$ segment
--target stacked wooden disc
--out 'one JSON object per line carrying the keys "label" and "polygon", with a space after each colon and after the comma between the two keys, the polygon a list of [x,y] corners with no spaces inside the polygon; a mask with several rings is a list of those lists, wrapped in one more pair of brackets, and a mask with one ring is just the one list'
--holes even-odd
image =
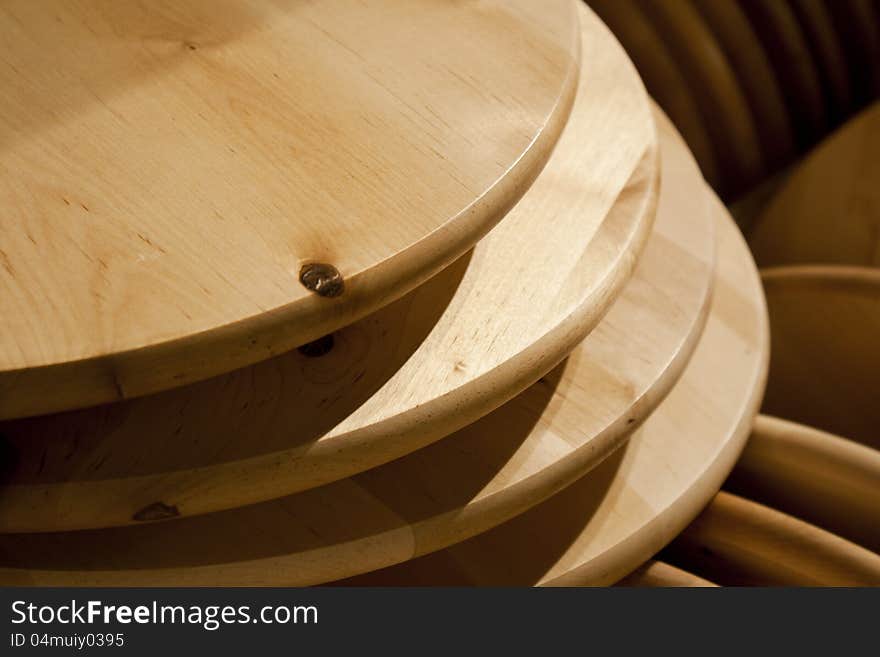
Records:
{"label": "stacked wooden disc", "polygon": [[[849,121],[805,159],[779,187],[754,227],[750,241],[762,270],[771,326],[771,360],[763,415],[758,418],[746,448],[723,492],[664,554],[664,558],[717,583],[744,585],[880,585],[880,416],[876,407],[880,394],[880,258],[880,205],[877,193],[880,139],[880,108],[876,105]],[[656,567],[641,574],[639,582],[651,584],[661,577],[676,576]]]}
{"label": "stacked wooden disc", "polygon": [[727,200],[737,199],[787,164],[880,93],[880,8],[866,0],[586,0],[614,31],[634,60],[650,92],[675,122],[694,152],[709,182]]}
{"label": "stacked wooden disc", "polygon": [[[250,4],[109,5],[13,2],[2,16],[14,66],[4,68],[3,188],[0,396],[3,472],[0,488],[0,583],[47,585],[306,585],[356,578],[378,583],[572,584],[616,582],[646,562],[690,523],[720,487],[743,447],[763,395],[769,339],[761,280],[744,241],[672,125],[652,104],[623,48],[594,14],[575,0],[485,2]],[[672,576],[663,564],[644,567],[645,577]]]}

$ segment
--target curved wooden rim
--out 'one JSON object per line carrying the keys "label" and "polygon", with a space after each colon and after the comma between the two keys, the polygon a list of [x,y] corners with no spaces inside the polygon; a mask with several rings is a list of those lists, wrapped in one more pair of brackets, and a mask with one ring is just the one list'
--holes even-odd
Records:
{"label": "curved wooden rim", "polygon": [[880,550],[880,526],[876,518],[880,504],[880,452],[855,442],[809,427],[770,416],[757,417],[751,437],[726,486],[732,492],[754,499],[786,513],[805,520],[875,551]]}
{"label": "curved wooden rim", "polygon": [[667,552],[673,564],[696,569],[723,585],[855,586],[880,585],[880,556],[824,530],[755,502],[721,491],[706,510],[676,540]]}
{"label": "curved wooden rim", "polygon": [[869,268],[822,266],[790,266],[764,270],[763,279],[770,310],[773,358],[771,362],[770,377],[763,409],[766,413],[796,421],[873,446],[879,446],[877,399],[880,383],[876,373],[880,365],[876,336],[880,322],[880,270]]}
{"label": "curved wooden rim", "polygon": [[651,560],[637,569],[617,583],[616,586],[631,587],[717,587],[717,585],[699,576],[661,561]]}
{"label": "curved wooden rim", "polygon": [[847,283],[874,285],[880,284],[880,269],[857,266],[835,265],[785,265],[781,266],[767,267],[761,269],[761,277],[767,281],[782,281],[795,279],[820,283],[826,282],[830,284]]}

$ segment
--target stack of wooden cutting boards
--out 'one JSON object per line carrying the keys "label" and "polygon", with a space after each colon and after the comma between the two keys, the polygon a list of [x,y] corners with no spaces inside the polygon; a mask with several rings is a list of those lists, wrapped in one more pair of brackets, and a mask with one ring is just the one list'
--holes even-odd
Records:
{"label": "stack of wooden cutting boards", "polygon": [[[639,568],[683,530],[715,495],[742,451],[763,397],[770,344],[765,296],[750,250],[676,130],[650,99],[620,43],[592,12],[576,0],[287,3],[192,0],[142,5],[18,0],[5,5],[0,27],[9,38],[0,129],[0,323],[0,583],[48,585],[310,585],[336,582],[382,584],[612,584]],[[667,563],[645,565],[630,582],[700,581]]]}

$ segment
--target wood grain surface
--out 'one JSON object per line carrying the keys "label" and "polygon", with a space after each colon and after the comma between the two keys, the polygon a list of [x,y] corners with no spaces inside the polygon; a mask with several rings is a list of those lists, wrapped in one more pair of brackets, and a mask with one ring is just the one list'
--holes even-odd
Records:
{"label": "wood grain surface", "polygon": [[768,167],[772,169],[787,163],[795,153],[793,129],[781,89],[762,45],[741,8],[736,2],[711,0],[691,0],[717,40],[727,59],[745,96],[754,117],[754,122]]}
{"label": "wood grain surface", "polygon": [[731,491],[757,501],[826,529],[876,552],[880,552],[880,451],[822,431],[769,416],[759,416],[745,450],[725,487]]}
{"label": "wood grain surface", "polygon": [[[412,289],[461,255],[502,218],[540,171],[566,121],[578,80],[579,32],[575,0],[451,3],[440,0],[312,3],[229,0],[183,0],[146,3],[12,0],[0,9],[2,34],[0,128],[0,331],[0,418],[40,414],[142,395],[201,379],[268,358],[349,323]],[[309,289],[301,281],[317,263],[334,266]]]}
{"label": "wood grain surface", "polygon": [[703,578],[661,561],[651,560],[620,581],[615,585],[626,587],[653,588],[661,587],[665,588],[674,587],[716,587],[717,585]]}
{"label": "wood grain surface", "polygon": [[718,157],[707,129],[691,90],[674,59],[655,28],[634,2],[621,2],[617,0],[589,0],[588,4],[611,29],[626,49],[639,71],[651,96],[658,102],[682,134],[699,163],[704,176],[714,188],[723,184]]}
{"label": "wood grain surface", "polygon": [[656,27],[688,83],[716,147],[722,172],[725,177],[725,189],[736,195],[757,182],[767,172],[751,110],[726,56],[696,8],[688,1],[670,2],[663,0],[638,0],[638,4]]}
{"label": "wood grain surface", "polygon": [[663,556],[673,564],[699,573],[722,585],[794,586],[880,586],[880,555],[803,521],[749,500],[722,491],[698,518],[667,549]]}
{"label": "wood grain surface", "polygon": [[[635,72],[606,28],[584,7],[584,63],[577,105],[550,162],[521,203],[469,255],[400,301],[312,346],[228,375],[155,396],[69,414],[12,422],[0,426],[18,465],[5,479],[5,494],[0,497],[0,527],[7,531],[37,531],[117,525],[214,511],[275,498],[349,476],[418,449],[479,418],[528,387],[562,360],[600,319],[630,275],[650,229],[658,195],[656,136],[648,99]],[[700,236],[694,236],[695,251],[702,251]]]}
{"label": "wood grain surface", "polygon": [[696,345],[708,311],[714,256],[714,233],[705,196],[678,192],[703,184],[695,164],[665,124],[664,183],[674,194],[661,197],[661,215],[636,273],[606,317],[562,365],[498,410],[451,436],[406,457],[342,481],[271,502],[171,522],[106,530],[0,536],[0,582],[100,582],[110,585],[166,583],[252,585],[315,584],[389,566],[469,538],[533,507],[568,485],[616,449],[661,400],[680,375]]}
{"label": "wood grain surface", "polygon": [[880,157],[880,102],[855,117],[829,137],[797,167],[757,218],[749,240],[758,262],[761,266],[824,263],[880,267]]}
{"label": "wood grain surface", "polygon": [[[734,464],[746,440],[762,395],[769,347],[765,305],[756,268],[737,229],[719,201],[715,207],[719,230],[718,269],[709,320],[700,343],[684,374],[671,393],[626,444],[586,476],[541,505],[485,534],[426,557],[344,582],[350,584],[517,585],[606,585],[615,583],[649,559],[686,527],[718,490]],[[678,193],[692,195],[695,189],[689,186]]]}
{"label": "wood grain surface", "polygon": [[828,431],[880,449],[880,350],[877,345],[880,332],[880,270],[863,268],[805,266],[771,268],[762,271],[771,320],[772,355],[769,378],[763,412]]}

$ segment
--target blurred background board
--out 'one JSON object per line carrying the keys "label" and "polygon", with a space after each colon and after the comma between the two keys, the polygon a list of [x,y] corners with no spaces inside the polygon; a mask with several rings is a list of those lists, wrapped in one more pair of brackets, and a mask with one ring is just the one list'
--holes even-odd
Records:
{"label": "blurred background board", "polygon": [[828,530],[874,551],[880,551],[880,452],[850,440],[808,427],[769,416],[757,417],[754,429],[744,452],[726,485],[728,490],[757,500]]}
{"label": "blurred background board", "polygon": [[880,555],[803,521],[723,491],[684,532],[664,551],[664,557],[676,565],[692,569],[723,585],[784,586],[880,586]]}
{"label": "blurred background board", "polygon": [[756,219],[748,241],[760,266],[799,264],[829,264],[880,267],[880,157],[880,104],[875,104],[855,117],[825,140],[797,166]]}
{"label": "blurred background board", "polygon": [[772,268],[762,271],[771,324],[772,354],[769,379],[763,412],[801,423],[861,442],[876,449],[880,446],[880,352],[877,341],[880,334],[880,269],[805,266]]}

